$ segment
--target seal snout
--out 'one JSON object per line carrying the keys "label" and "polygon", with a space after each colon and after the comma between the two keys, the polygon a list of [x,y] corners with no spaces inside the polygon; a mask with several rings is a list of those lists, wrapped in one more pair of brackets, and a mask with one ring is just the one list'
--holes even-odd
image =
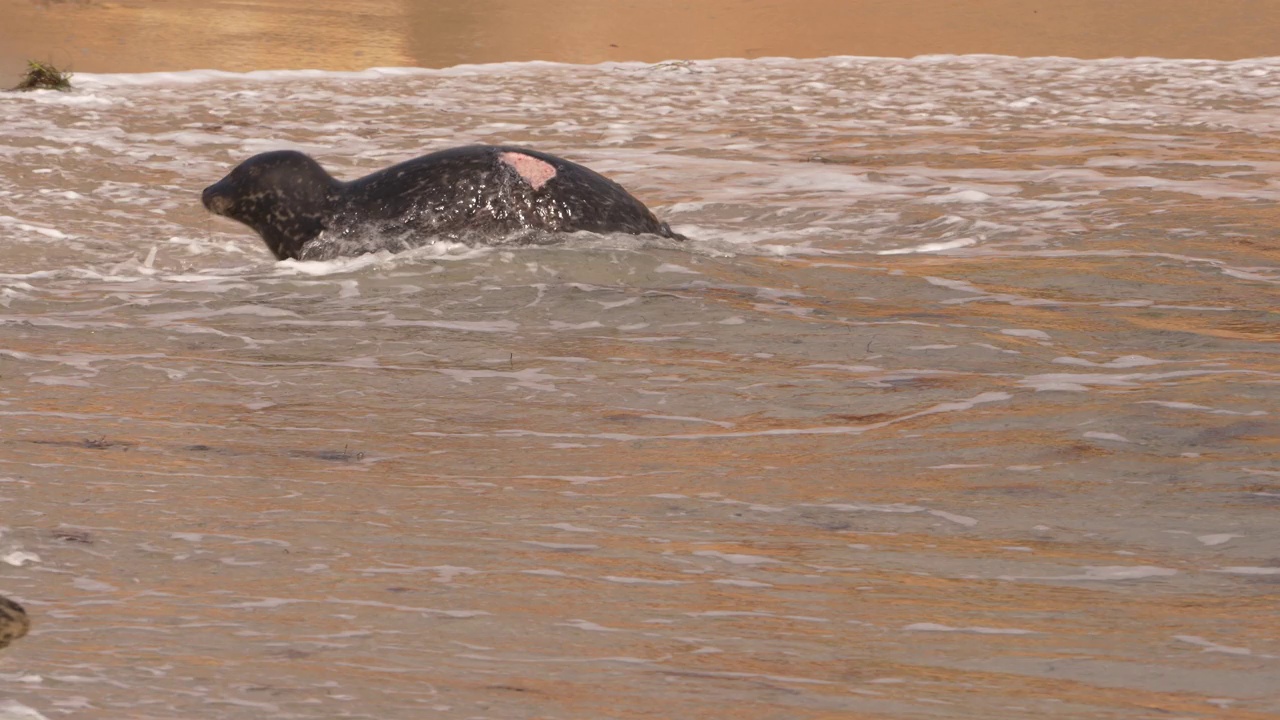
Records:
{"label": "seal snout", "polygon": [[225,216],[235,202],[232,199],[222,192],[221,181],[206,188],[202,194],[202,203],[208,210],[216,215]]}

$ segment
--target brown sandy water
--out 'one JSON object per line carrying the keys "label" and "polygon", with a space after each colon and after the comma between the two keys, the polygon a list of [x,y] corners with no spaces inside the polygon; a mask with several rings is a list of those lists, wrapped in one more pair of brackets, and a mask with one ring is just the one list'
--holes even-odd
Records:
{"label": "brown sandy water", "polygon": [[735,57],[915,56],[925,54],[1002,54],[1022,56],[1215,58],[1232,59],[1280,55],[1280,4],[1247,0],[1130,0],[1120,3],[1107,0],[905,0],[798,0],[793,2],[737,0],[600,2],[483,0],[453,1],[366,0],[357,3],[320,0],[303,4],[288,1],[94,0],[0,0],[0,73],[16,77],[28,58],[44,59],[83,72],[136,72],[201,69],[249,70],[285,68],[355,70],[378,66],[446,67],[458,64],[540,60],[580,63]]}
{"label": "brown sandy water", "polygon": [[[77,93],[0,96],[0,591],[32,612],[33,632],[0,656],[0,717],[95,718],[647,718],[1268,718],[1280,714],[1276,593],[1280,576],[1276,221],[1278,64],[958,58],[942,60],[799,60],[584,67],[526,66],[397,74],[84,77]],[[438,147],[473,141],[523,143],[580,160],[618,179],[694,240],[689,245],[579,236],[556,248],[479,250],[450,246],[335,263],[272,263],[256,237],[199,209],[197,191],[248,154],[280,145],[310,150],[344,179]]]}

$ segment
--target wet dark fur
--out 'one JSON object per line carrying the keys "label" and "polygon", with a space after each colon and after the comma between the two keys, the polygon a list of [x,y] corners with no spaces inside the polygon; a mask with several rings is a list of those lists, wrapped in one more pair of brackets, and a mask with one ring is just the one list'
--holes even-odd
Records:
{"label": "wet dark fur", "polygon": [[14,641],[25,636],[30,628],[30,621],[23,607],[17,603],[3,596],[0,596],[0,649],[5,648]]}
{"label": "wet dark fur", "polygon": [[[203,193],[203,204],[212,212],[240,221],[257,231],[278,259],[320,260],[384,250],[400,251],[440,238],[479,243],[535,241],[546,234],[579,232],[649,234],[684,240],[620,185],[587,168],[555,156],[521,148],[498,146],[466,146],[429,154],[349,182],[336,180],[307,155],[293,151],[268,152],[248,159]],[[522,154],[550,164],[556,174],[537,189],[500,157],[506,152]]]}

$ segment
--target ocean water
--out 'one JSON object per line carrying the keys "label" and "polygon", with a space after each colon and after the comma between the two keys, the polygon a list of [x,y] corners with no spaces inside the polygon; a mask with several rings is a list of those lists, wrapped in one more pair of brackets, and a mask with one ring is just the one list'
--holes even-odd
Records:
{"label": "ocean water", "polygon": [[[33,632],[0,655],[0,718],[1175,718],[1264,718],[1280,713],[1280,419],[1280,240],[1280,59],[1233,62],[964,56],[570,65],[531,63],[421,70],[83,75],[74,93],[0,93],[0,593],[24,603]],[[198,192],[254,152],[303,149],[344,180],[438,148],[476,142],[524,145],[579,161],[619,181],[692,241],[576,235],[548,248],[476,248],[447,244],[323,263],[275,262],[252,231],[204,212]]]}

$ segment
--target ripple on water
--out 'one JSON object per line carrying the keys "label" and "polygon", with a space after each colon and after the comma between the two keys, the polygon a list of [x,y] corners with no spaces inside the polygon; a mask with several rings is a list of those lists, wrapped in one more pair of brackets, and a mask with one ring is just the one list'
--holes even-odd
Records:
{"label": "ripple on water", "polygon": [[[751,716],[1083,717],[1131,714],[1134,702],[1161,714],[1275,714],[1277,640],[1265,605],[1275,590],[1276,400],[1273,221],[1278,63],[929,57],[697,62],[683,66],[518,64],[450,69],[80,76],[80,91],[0,96],[0,480],[2,592],[23,599],[37,628],[0,660],[0,715],[28,718],[97,713],[230,717],[640,715],[660,706],[711,718],[730,705]],[[693,242],[581,235],[554,246],[482,248],[446,243],[321,263],[273,262],[255,236],[204,214],[193,194],[247,155],[286,146],[312,153],[344,179],[464,141],[524,144],[579,160],[625,184]]]}

